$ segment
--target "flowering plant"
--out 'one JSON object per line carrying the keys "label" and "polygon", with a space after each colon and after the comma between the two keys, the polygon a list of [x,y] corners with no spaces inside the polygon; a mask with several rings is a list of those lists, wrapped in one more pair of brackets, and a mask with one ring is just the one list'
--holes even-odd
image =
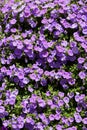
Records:
{"label": "flowering plant", "polygon": [[18,1],[12,0],[8,0],[8,2],[1,5],[0,12],[0,124],[2,129],[23,130],[87,130],[87,0],[79,0],[77,1],[71,0],[24,0]]}

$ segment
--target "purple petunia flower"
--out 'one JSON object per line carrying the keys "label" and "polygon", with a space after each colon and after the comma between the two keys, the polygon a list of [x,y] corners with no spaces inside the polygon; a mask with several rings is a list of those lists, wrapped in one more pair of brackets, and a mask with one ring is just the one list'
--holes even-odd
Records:
{"label": "purple petunia flower", "polygon": [[58,95],[61,99],[62,98],[64,97],[64,93],[63,92],[59,92]]}
{"label": "purple petunia flower", "polygon": [[87,28],[84,28],[82,31],[83,34],[87,35]]}
{"label": "purple petunia flower", "polygon": [[56,125],[56,130],[62,130],[63,126],[61,125]]}
{"label": "purple petunia flower", "polygon": [[2,0],[0,2],[0,121],[3,129],[7,129],[11,128],[13,130],[27,129],[32,130],[76,130],[78,129],[87,130],[86,126],[87,124],[87,100],[86,102],[87,97],[86,93],[87,67],[87,8],[86,4],[87,0],[79,0],[75,1],[71,0],[24,0],[21,1],[17,0],[13,0],[2,2]]}
{"label": "purple petunia flower", "polygon": [[83,62],[84,64],[85,59],[81,57],[78,58],[78,63],[82,64]]}
{"label": "purple petunia flower", "polygon": [[62,100],[58,100],[58,103],[59,107],[63,106],[64,105],[64,101]]}
{"label": "purple petunia flower", "polygon": [[85,79],[86,77],[86,76],[85,72],[81,71],[79,74],[79,76],[81,79]]}
{"label": "purple petunia flower", "polygon": [[22,72],[18,72],[15,74],[20,80],[23,79],[24,79],[24,73]]}
{"label": "purple petunia flower", "polygon": [[16,23],[16,19],[12,19],[11,21],[10,19],[10,24],[14,25]]}
{"label": "purple petunia flower", "polygon": [[79,113],[75,113],[74,116],[76,122],[79,123],[82,121],[82,118]]}
{"label": "purple petunia flower", "polygon": [[49,120],[52,121],[56,118],[55,117],[52,113],[50,116],[49,114]]}
{"label": "purple petunia flower", "polygon": [[0,114],[5,112],[5,108],[2,106],[0,106]]}
{"label": "purple petunia flower", "polygon": [[64,97],[63,100],[67,105],[69,102],[69,98],[68,97]]}
{"label": "purple petunia flower", "polygon": [[83,65],[86,70],[87,70],[87,62],[85,62],[84,65]]}
{"label": "purple petunia flower", "polygon": [[83,118],[82,120],[83,124],[87,124],[87,118]]}
{"label": "purple petunia flower", "polygon": [[74,55],[72,50],[70,48],[68,51],[68,55],[71,56],[73,56]]}

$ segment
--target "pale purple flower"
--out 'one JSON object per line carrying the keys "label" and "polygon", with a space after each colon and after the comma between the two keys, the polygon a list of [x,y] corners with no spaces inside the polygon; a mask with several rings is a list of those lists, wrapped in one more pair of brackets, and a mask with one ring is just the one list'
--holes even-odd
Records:
{"label": "pale purple flower", "polygon": [[75,113],[74,116],[76,122],[79,123],[82,121],[82,118],[79,113]]}
{"label": "pale purple flower", "polygon": [[64,93],[63,92],[59,92],[58,95],[61,99],[62,98],[64,97]]}
{"label": "pale purple flower", "polygon": [[64,97],[63,100],[67,105],[69,102],[69,98],[68,97]]}
{"label": "pale purple flower", "polygon": [[87,122],[87,118],[83,118],[82,120],[83,124],[85,124],[86,126]]}
{"label": "pale purple flower", "polygon": [[68,44],[68,42],[66,41],[62,41],[61,44],[62,46],[66,47]]}
{"label": "pale purple flower", "polygon": [[[11,123],[7,120],[4,120],[3,122],[3,126],[6,127]],[[5,129],[5,128],[4,127],[4,129]]]}
{"label": "pale purple flower", "polygon": [[50,91],[47,91],[46,94],[46,96],[50,96],[51,92],[50,94]]}
{"label": "pale purple flower", "polygon": [[72,24],[71,28],[74,29],[78,27],[77,23],[73,23],[75,24]]}
{"label": "pale purple flower", "polygon": [[70,49],[67,51],[69,56],[73,56],[74,55],[72,50]]}
{"label": "pale purple flower", "polygon": [[0,106],[0,114],[5,112],[5,108],[2,106]]}
{"label": "pale purple flower", "polygon": [[79,112],[83,111],[82,110],[82,109],[79,105],[77,108],[76,106],[76,111]]}
{"label": "pale purple flower", "polygon": [[78,58],[78,63],[82,64],[83,62],[84,64],[85,59],[81,57]]}
{"label": "pale purple flower", "polygon": [[84,28],[82,31],[83,34],[87,35],[87,28]]}
{"label": "pale purple flower", "polygon": [[48,105],[52,105],[53,104],[52,100],[48,99],[47,102]]}
{"label": "pale purple flower", "polygon": [[42,106],[42,108],[46,106],[46,104],[44,100],[40,99],[38,99],[38,103],[41,108]]}
{"label": "pale purple flower", "polygon": [[55,120],[60,120],[61,116],[60,114],[55,114],[54,116]]}
{"label": "pale purple flower", "polygon": [[64,105],[64,101],[62,100],[58,100],[58,104],[60,108],[61,107]]}
{"label": "pale purple flower", "polygon": [[14,25],[16,23],[16,19],[12,19],[11,21],[10,19],[10,24]]}
{"label": "pale purple flower", "polygon": [[24,73],[22,72],[18,72],[15,74],[20,80],[24,78]]}
{"label": "pale purple flower", "polygon": [[72,124],[74,122],[74,118],[73,117],[69,117],[68,119]]}
{"label": "pale purple flower", "polygon": [[35,90],[33,88],[29,86],[28,89],[29,92],[33,92]]}
{"label": "pale purple flower", "polygon": [[80,73],[79,71],[79,75],[80,79],[85,79],[86,77],[86,76],[85,72],[81,71]]}
{"label": "pale purple flower", "polygon": [[84,65],[83,65],[86,70],[87,70],[87,62],[85,62]]}
{"label": "pale purple flower", "polygon": [[56,118],[55,117],[52,113],[50,116],[49,114],[49,120],[52,121]]}
{"label": "pale purple flower", "polygon": [[67,94],[70,99],[74,97],[74,93],[72,92],[71,92]]}
{"label": "pale purple flower", "polygon": [[81,95],[77,94],[75,96],[75,101],[78,102],[80,101],[80,96]]}
{"label": "pale purple flower", "polygon": [[62,130],[63,126],[61,125],[56,125],[56,130]]}
{"label": "pale purple flower", "polygon": [[30,83],[29,82],[29,79],[25,77],[23,79],[23,83],[26,84]]}
{"label": "pale purple flower", "polygon": [[12,28],[11,31],[12,33],[16,33],[17,29],[16,28]]}
{"label": "pale purple flower", "polygon": [[70,72],[63,72],[62,74],[63,78],[67,79],[71,79],[71,75]]}

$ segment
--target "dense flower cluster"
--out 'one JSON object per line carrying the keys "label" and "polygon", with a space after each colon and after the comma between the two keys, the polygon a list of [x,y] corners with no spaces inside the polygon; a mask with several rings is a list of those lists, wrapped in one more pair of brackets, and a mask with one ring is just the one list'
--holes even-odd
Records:
{"label": "dense flower cluster", "polygon": [[1,2],[0,13],[0,119],[1,123],[0,125],[7,129],[18,130],[81,130],[87,130],[87,0],[26,0],[22,0],[16,1],[12,0],[8,0],[7,5]]}

